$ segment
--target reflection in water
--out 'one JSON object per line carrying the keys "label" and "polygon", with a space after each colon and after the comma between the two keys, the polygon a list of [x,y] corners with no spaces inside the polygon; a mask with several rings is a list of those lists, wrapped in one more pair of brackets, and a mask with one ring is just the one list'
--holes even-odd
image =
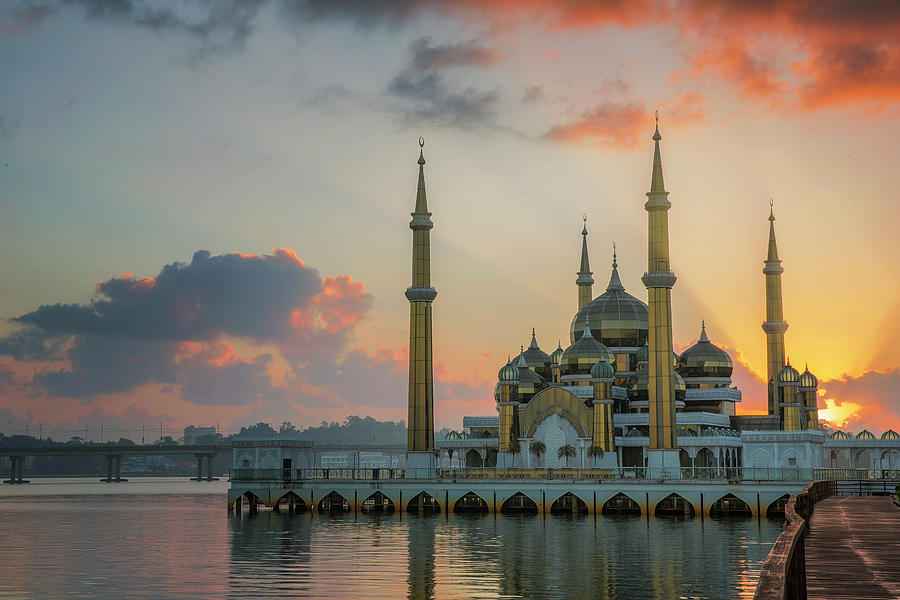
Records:
{"label": "reflection in water", "polygon": [[408,598],[414,600],[481,598],[574,598],[631,599],[684,597],[719,599],[752,597],[759,566],[781,529],[778,521],[743,519],[695,519],[617,515],[509,515],[317,514],[261,511],[252,517],[229,515],[222,496],[171,493],[122,496],[67,496],[0,498],[0,530],[10,533],[0,546],[0,598],[354,598]]}

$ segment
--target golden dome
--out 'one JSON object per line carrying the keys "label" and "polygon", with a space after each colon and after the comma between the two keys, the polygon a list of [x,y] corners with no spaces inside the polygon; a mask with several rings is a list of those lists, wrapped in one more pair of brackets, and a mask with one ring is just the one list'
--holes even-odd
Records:
{"label": "golden dome", "polygon": [[589,374],[595,363],[599,361],[614,363],[615,358],[612,352],[603,344],[592,336],[591,331],[586,325],[583,334],[571,345],[564,351],[560,359],[560,369],[562,375],[581,374]]}
{"label": "golden dome", "polygon": [[677,367],[679,373],[684,377],[715,377],[730,378],[733,370],[733,363],[728,353],[711,343],[707,336],[704,323],[702,323],[700,336],[697,343],[685,350],[679,357]]}
{"label": "golden dome", "polygon": [[799,387],[804,388],[817,388],[818,382],[817,378],[811,373],[808,371],[808,365],[805,369],[804,373],[800,375],[799,382]]}
{"label": "golden dome", "polygon": [[777,376],[780,384],[798,384],[800,376],[799,372],[788,363],[779,372]]}
{"label": "golden dome", "polygon": [[519,378],[519,370],[508,358],[508,362],[502,367],[498,373],[498,380],[501,382],[517,382]]}
{"label": "golden dome", "polygon": [[856,436],[857,439],[864,440],[874,440],[875,436],[869,431],[864,429],[863,431],[859,432]]}
{"label": "golden dome", "polygon": [[831,439],[842,440],[847,440],[852,439],[850,435],[845,432],[839,430],[831,433]]}
{"label": "golden dome", "polygon": [[882,434],[881,437],[882,440],[900,440],[900,434],[891,429],[889,429]]}
{"label": "golden dome", "polygon": [[648,308],[645,303],[627,293],[619,278],[617,271],[617,264],[614,257],[612,274],[606,292],[582,307],[575,316],[570,327],[570,341],[574,343],[580,338],[586,325],[589,321],[593,337],[608,347],[640,347],[648,340]]}

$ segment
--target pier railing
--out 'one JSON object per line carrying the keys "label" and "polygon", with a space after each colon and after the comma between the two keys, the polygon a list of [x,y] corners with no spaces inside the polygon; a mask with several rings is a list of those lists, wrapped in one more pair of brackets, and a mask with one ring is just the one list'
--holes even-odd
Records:
{"label": "pier railing", "polygon": [[749,467],[737,468],[693,467],[662,469],[654,469],[643,467],[629,467],[604,469],[548,468],[505,468],[480,468],[446,469],[365,468],[265,469],[237,468],[231,470],[231,481],[286,482],[297,482],[326,480],[371,481],[403,479],[421,479],[445,481],[464,480],[554,480],[592,482],[607,480],[706,480],[729,481],[799,481],[851,479],[858,480],[877,478],[900,479],[900,472],[871,472],[864,469],[781,468]]}
{"label": "pier railing", "polygon": [[806,486],[803,491],[790,497],[785,507],[786,524],[762,566],[754,600],[803,600],[807,599],[805,553],[805,539],[814,505],[818,500],[835,494],[837,488],[836,481],[815,481]]}

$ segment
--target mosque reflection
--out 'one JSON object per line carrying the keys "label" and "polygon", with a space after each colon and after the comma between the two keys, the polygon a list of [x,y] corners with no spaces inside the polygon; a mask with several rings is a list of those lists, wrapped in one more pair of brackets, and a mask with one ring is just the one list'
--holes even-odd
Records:
{"label": "mosque reflection", "polygon": [[701,520],[675,516],[651,517],[624,515],[532,515],[358,514],[326,519],[297,514],[261,512],[256,517],[230,518],[231,550],[230,589],[235,597],[252,586],[256,594],[277,593],[282,597],[344,597],[367,598],[406,597],[411,600],[451,598],[531,598],[666,599],[682,597],[719,599],[752,597],[758,569],[780,529],[779,521],[731,517]]}

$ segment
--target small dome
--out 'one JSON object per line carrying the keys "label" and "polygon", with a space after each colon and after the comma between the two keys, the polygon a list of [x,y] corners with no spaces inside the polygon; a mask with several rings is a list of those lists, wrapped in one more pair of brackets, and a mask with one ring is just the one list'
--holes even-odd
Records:
{"label": "small dome", "polygon": [[595,363],[601,361],[613,363],[615,358],[611,351],[603,344],[592,336],[590,328],[586,325],[582,336],[565,350],[560,359],[561,374],[588,374]]}
{"label": "small dome", "polygon": [[677,430],[677,436],[690,437],[696,437],[697,435],[695,431],[689,428],[683,427]]}
{"label": "small dome", "polygon": [[900,439],[900,434],[891,429],[889,429],[882,434],[881,437],[882,440],[896,440]]}
{"label": "small dome", "polygon": [[862,440],[873,440],[876,438],[875,437],[871,432],[867,430],[863,430],[856,435],[856,438]]}
{"label": "small dome", "polygon": [[561,347],[561,343],[558,343],[558,348],[551,353],[550,358],[551,365],[559,365],[562,356],[565,350]]}
{"label": "small dome", "polygon": [[800,375],[799,372],[789,364],[786,364],[779,372],[777,376],[779,383],[786,384],[798,384]]}
{"label": "small dome", "polygon": [[685,350],[678,359],[677,367],[680,374],[685,377],[713,377],[730,378],[733,370],[733,362],[728,353],[711,343],[707,336],[704,322],[701,327],[701,333],[697,343]]}
{"label": "small dome", "polygon": [[532,334],[532,339],[528,348],[523,350],[523,354],[527,366],[544,377],[548,377],[550,374],[549,368],[552,361],[550,356],[541,350],[536,341],[535,331],[533,327]]}
{"label": "small dome", "polygon": [[645,363],[649,362],[649,347],[648,342],[645,342],[643,346],[640,347],[636,354],[636,362],[641,363],[641,362]]}
{"label": "small dome", "polygon": [[597,361],[591,369],[591,377],[595,379],[611,379],[615,376],[615,371],[613,367],[609,362],[603,361]]}
{"label": "small dome", "polygon": [[845,432],[839,430],[831,433],[831,439],[843,440],[847,440],[852,439],[850,435]]}
{"label": "small dome", "polygon": [[674,375],[675,382],[674,386],[675,392],[675,397],[676,401],[684,401],[686,394],[686,385],[684,380],[679,373],[675,370]]}
{"label": "small dome", "polygon": [[501,382],[517,382],[519,378],[519,370],[508,358],[508,362],[502,367],[498,373],[498,380]]}
{"label": "small dome", "polygon": [[457,440],[461,439],[459,432],[455,431],[451,431],[446,435],[446,440]]}
{"label": "small dome", "polygon": [[799,387],[804,388],[817,388],[818,384],[818,380],[813,374],[809,372],[808,367],[806,367],[804,372],[800,375],[799,382]]}

